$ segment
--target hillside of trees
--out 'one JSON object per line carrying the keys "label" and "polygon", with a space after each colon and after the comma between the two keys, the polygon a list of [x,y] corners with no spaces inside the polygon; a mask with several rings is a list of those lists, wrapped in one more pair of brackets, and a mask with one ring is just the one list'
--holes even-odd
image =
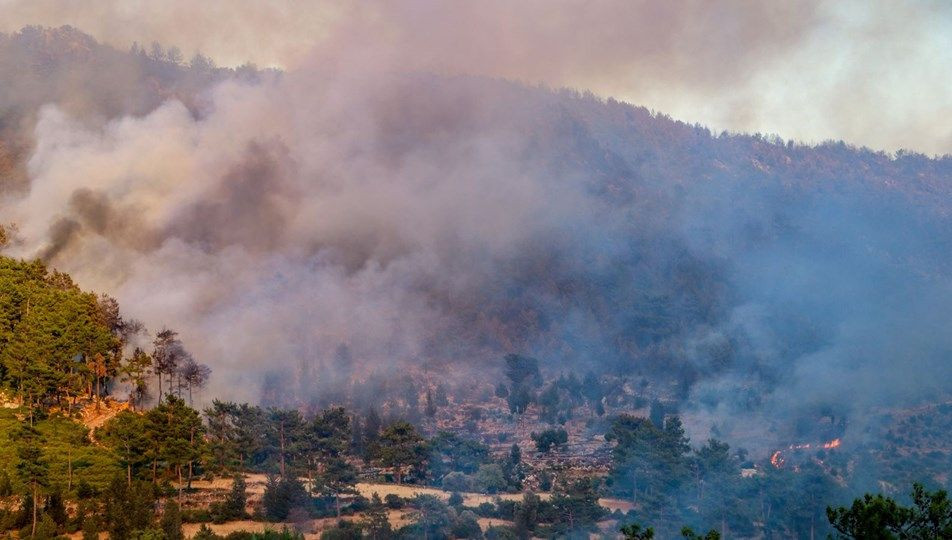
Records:
{"label": "hillside of trees", "polygon": [[[514,352],[529,354],[561,369],[646,378],[677,385],[678,398],[712,411],[722,410],[751,422],[751,415],[792,415],[791,423],[805,428],[825,408],[847,417],[854,406],[903,405],[948,394],[944,337],[931,326],[913,324],[945,299],[949,261],[951,156],[930,157],[912,152],[890,154],[834,141],[812,146],[765,135],[718,133],[635,106],[572,91],[528,87],[507,81],[413,73],[386,82],[393,87],[344,106],[335,122],[361,112],[377,128],[340,154],[369,155],[383,171],[423,159],[437,171],[437,179],[487,165],[458,151],[472,140],[490,140],[506,159],[501,175],[531,175],[552,199],[570,207],[584,203],[595,215],[561,216],[551,228],[497,253],[484,253],[492,239],[466,244],[465,239],[479,234],[447,223],[449,239],[427,249],[441,264],[402,276],[413,302],[395,309],[409,317],[428,306],[412,345],[427,358],[400,351],[396,368],[450,365],[460,374]],[[289,178],[286,151],[255,140],[233,167],[224,167],[224,187],[176,209],[175,225],[137,223],[114,193],[76,189],[30,254],[62,268],[74,260],[62,250],[105,242],[119,251],[133,246],[141,258],[179,241],[200,255],[219,257],[232,248],[291,263],[281,271],[303,282],[330,259],[330,276],[378,266],[391,271],[417,240],[402,222],[373,225],[380,215],[311,232],[318,239],[284,245],[280,240],[300,199],[323,198],[308,178]],[[119,52],[74,29],[29,27],[0,39],[0,67],[13,76],[0,97],[0,193],[21,197],[32,182],[27,173],[37,115],[44,106],[55,106],[79,123],[100,126],[117,119],[138,120],[166,102],[181,103],[196,120],[216,114],[208,90],[221,81],[238,80],[262,87],[292,75],[253,68],[221,69],[201,55],[186,60],[175,48],[150,43]],[[348,379],[349,373],[379,371],[378,379],[390,380],[390,359],[364,335],[339,342],[296,343],[286,320],[262,322],[286,344],[280,355],[295,358],[295,347],[315,351],[310,357],[281,363],[260,374],[259,401],[284,407],[311,400],[326,406],[342,394],[351,405],[367,407],[366,399],[401,390]],[[915,379],[915,383],[872,389],[847,401],[802,381],[851,370]],[[229,288],[271,301],[267,274]],[[897,359],[906,351],[919,360],[901,368]],[[806,406],[789,397],[812,392]],[[21,245],[13,227],[9,235],[14,249]],[[396,245],[370,248],[392,236]],[[566,191],[581,198],[561,201]],[[250,193],[266,204],[246,201]],[[257,359],[240,357],[247,367]]]}
{"label": "hillside of trees", "polygon": [[[359,88],[313,124],[282,108],[299,129],[226,150],[197,145],[216,165],[209,189],[175,190],[169,223],[147,221],[149,212],[122,196],[148,182],[120,166],[112,191],[68,184],[63,205],[33,222],[32,238],[0,214],[0,249],[23,258],[0,257],[0,529],[22,538],[182,539],[293,538],[584,538],[591,534],[631,538],[949,538],[952,456],[952,363],[948,363],[952,264],[952,157],[880,152],[835,141],[811,146],[770,136],[722,133],[611,99],[476,77],[409,73]],[[136,44],[124,52],[101,44],[76,29],[30,27],[0,38],[0,96],[0,211],[18,208],[44,171],[36,162],[38,119],[53,106],[69,119],[70,144],[95,146],[160,110],[191,128],[211,118],[230,141],[229,106],[209,93],[221,82],[238,81],[237,97],[288,98],[290,106],[310,111],[280,82],[293,75],[253,67],[220,68],[202,54],[186,60],[175,47]],[[72,275],[107,275],[149,299],[189,300],[165,311],[120,303],[106,291],[88,292]],[[318,230],[311,204],[339,191],[361,201]],[[327,144],[333,159],[301,174],[298,168]],[[325,89],[319,72],[294,79],[305,89]],[[162,137],[149,131],[136,155]],[[364,183],[386,194],[360,197]],[[320,137],[293,140],[313,127]],[[152,316],[148,326],[127,313]]]}
{"label": "hillside of trees", "polygon": [[[0,353],[3,391],[10,406],[0,410],[0,427],[9,441],[0,452],[0,525],[25,537],[47,538],[80,530],[86,538],[100,530],[119,540],[148,534],[181,539],[183,522],[222,522],[247,518],[282,523],[318,518],[348,518],[323,533],[325,538],[483,537],[477,518],[491,518],[512,524],[488,528],[487,538],[589,534],[608,520],[629,535],[648,533],[635,525],[646,523],[667,538],[687,525],[730,537],[809,537],[838,531],[845,538],[864,538],[872,526],[894,531],[933,525],[924,538],[942,538],[952,518],[943,490],[931,493],[918,486],[913,500],[925,518],[887,498],[867,498],[849,508],[826,508],[846,498],[845,471],[835,471],[835,450],[791,469],[765,466],[755,475],[740,474],[749,458],[714,438],[697,447],[686,436],[678,416],[662,413],[657,419],[621,414],[610,419],[605,437],[612,445],[611,469],[606,477],[552,474],[537,496],[526,482],[527,474],[546,474],[528,465],[515,443],[501,457],[477,438],[444,431],[427,436],[433,425],[333,407],[312,413],[215,400],[201,412],[189,406],[190,394],[201,389],[201,379],[189,380],[195,362],[170,330],[157,331],[150,351],[130,346],[131,336],[148,332],[134,321],[125,321],[111,298],[81,291],[67,275],[46,269],[42,263],[19,261],[0,257],[0,307],[4,316]],[[360,481],[440,486],[447,492],[523,493],[521,499],[466,506],[457,493],[446,501],[428,494],[408,499],[361,496],[355,485]],[[507,375],[513,396],[528,392],[539,372],[536,360],[510,356]],[[196,499],[193,483],[212,478],[235,478],[226,494],[213,501]],[[565,430],[537,435],[535,451],[544,454],[565,443]],[[244,477],[258,473],[268,477],[262,498],[249,504]],[[386,512],[403,507],[412,510],[415,521],[398,529],[390,526]],[[113,407],[106,423],[89,429],[83,422],[84,413]],[[598,502],[608,495],[632,502],[630,511],[608,510]],[[113,391],[136,407],[122,408],[105,396]],[[203,538],[215,536],[210,529],[202,529]],[[146,408],[140,399],[155,396]],[[882,522],[871,516],[888,513]]]}

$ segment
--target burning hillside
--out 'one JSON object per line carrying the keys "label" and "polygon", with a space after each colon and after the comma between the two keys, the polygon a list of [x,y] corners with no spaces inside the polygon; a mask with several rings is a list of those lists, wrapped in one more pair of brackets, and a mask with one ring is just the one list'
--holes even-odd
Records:
{"label": "burning hillside", "polygon": [[[802,450],[817,449],[830,450],[840,447],[841,443],[841,439],[837,438],[827,442],[814,444],[808,443],[792,444],[787,447],[787,450],[793,451]],[[770,463],[776,468],[781,468],[786,464],[786,460],[784,456],[784,450],[776,450],[771,455],[769,459]]]}
{"label": "burning hillside", "polygon": [[724,136],[615,101],[476,77],[404,73],[323,57],[285,74],[215,69],[199,60],[188,66],[139,49],[124,54],[69,33],[30,29],[3,39],[0,60],[14,68],[48,57],[47,71],[27,71],[29,81],[116,65],[131,76],[105,96],[92,76],[49,87],[43,97],[13,86],[5,99],[26,128],[6,132],[32,146],[25,168],[24,184],[4,178],[3,220],[17,223],[7,251],[18,256],[39,256],[96,288],[112,291],[150,329],[175,320],[182,337],[217,374],[212,393],[297,404],[353,399],[361,385],[396,395],[395,374],[432,369],[447,379],[493,378],[502,356],[513,351],[537,357],[549,375],[567,369],[643,379],[665,389],[656,395],[700,409],[725,434],[756,417],[764,434],[772,422],[827,416],[860,428],[863,411],[875,405],[908,403],[948,394],[947,272],[949,252],[924,239],[946,237],[952,159],[903,154],[894,157],[837,143],[811,147],[748,135]]}
{"label": "burning hillside", "polygon": [[[201,475],[268,474],[267,519],[294,521],[294,514],[342,518],[331,535],[389,537],[387,509],[420,514],[399,537],[480,537],[480,520],[495,520],[519,538],[593,533],[608,515],[597,503],[601,496],[621,497],[607,527],[642,536],[633,520],[649,520],[665,538],[682,526],[719,523],[722,538],[816,537],[849,528],[863,507],[824,511],[860,488],[892,492],[912,485],[918,503],[949,482],[952,384],[952,155],[922,155],[951,150],[951,11],[938,3],[731,2],[546,2],[405,0],[314,4],[286,0],[146,3],[0,0],[0,385],[18,404],[0,418],[14,443],[1,461],[0,492],[31,494],[7,520],[34,538],[73,533],[135,536],[152,526],[157,490],[136,482],[187,484]],[[364,499],[353,488],[357,479],[442,487],[448,498]],[[216,520],[248,517],[241,480],[227,501],[206,516]],[[88,466],[72,447],[103,456],[94,490],[72,485]],[[113,523],[73,520],[68,513],[98,515],[84,500],[94,491]],[[160,505],[169,538],[180,538],[176,506]],[[513,496],[469,506],[451,491]],[[126,514],[149,517],[123,533],[115,521]],[[97,404],[94,417],[72,421],[83,402]],[[24,26],[67,22],[93,28]]]}

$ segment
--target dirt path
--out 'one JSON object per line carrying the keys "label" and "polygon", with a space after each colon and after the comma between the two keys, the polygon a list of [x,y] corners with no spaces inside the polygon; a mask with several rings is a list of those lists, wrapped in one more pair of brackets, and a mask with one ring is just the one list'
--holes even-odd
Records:
{"label": "dirt path", "polygon": [[120,412],[125,410],[129,410],[129,404],[124,402],[118,402],[108,399],[100,402],[98,407],[94,404],[90,404],[84,407],[82,411],[82,422],[89,430],[89,438],[91,443],[97,446],[103,446],[96,438],[96,431],[114,417]]}

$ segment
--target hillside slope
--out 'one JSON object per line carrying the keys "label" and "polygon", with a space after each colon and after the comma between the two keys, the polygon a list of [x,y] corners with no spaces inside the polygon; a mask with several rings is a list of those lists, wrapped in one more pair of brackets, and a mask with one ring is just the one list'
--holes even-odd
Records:
{"label": "hillside slope", "polygon": [[281,76],[214,69],[199,60],[186,67],[166,52],[115,52],[73,29],[31,29],[0,39],[0,65],[13,84],[5,87],[2,103],[4,181],[2,211],[20,226],[10,253],[42,256],[92,287],[111,291],[150,327],[177,320],[183,336],[216,371],[215,394],[285,404],[370,403],[384,396],[400,401],[394,371],[438,367],[449,383],[491,383],[508,351],[538,356],[549,373],[570,368],[652,380],[655,395],[681,403],[726,433],[752,425],[781,439],[813,435],[825,417],[842,429],[863,429],[869,409],[940,399],[950,393],[952,273],[952,160],[908,153],[892,156],[835,142],[813,147],[761,136],[718,134],[613,100],[474,77],[367,73],[352,65],[311,66]]}

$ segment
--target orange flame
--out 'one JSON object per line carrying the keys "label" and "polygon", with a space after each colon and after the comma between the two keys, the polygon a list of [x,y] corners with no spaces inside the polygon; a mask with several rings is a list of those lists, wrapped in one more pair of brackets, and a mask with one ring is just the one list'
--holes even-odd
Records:
{"label": "orange flame", "polygon": [[823,444],[823,448],[826,449],[831,449],[839,447],[841,444],[841,439],[837,438],[830,441],[828,442]]}
{"label": "orange flame", "polygon": [[[781,450],[777,450],[770,456],[770,462],[774,467],[779,469],[784,466],[785,462]],[[837,438],[828,442],[816,445],[817,448],[830,449],[838,448],[841,444],[841,439]],[[792,444],[787,447],[791,450],[808,449],[814,447],[809,443],[802,443],[800,444]]]}

